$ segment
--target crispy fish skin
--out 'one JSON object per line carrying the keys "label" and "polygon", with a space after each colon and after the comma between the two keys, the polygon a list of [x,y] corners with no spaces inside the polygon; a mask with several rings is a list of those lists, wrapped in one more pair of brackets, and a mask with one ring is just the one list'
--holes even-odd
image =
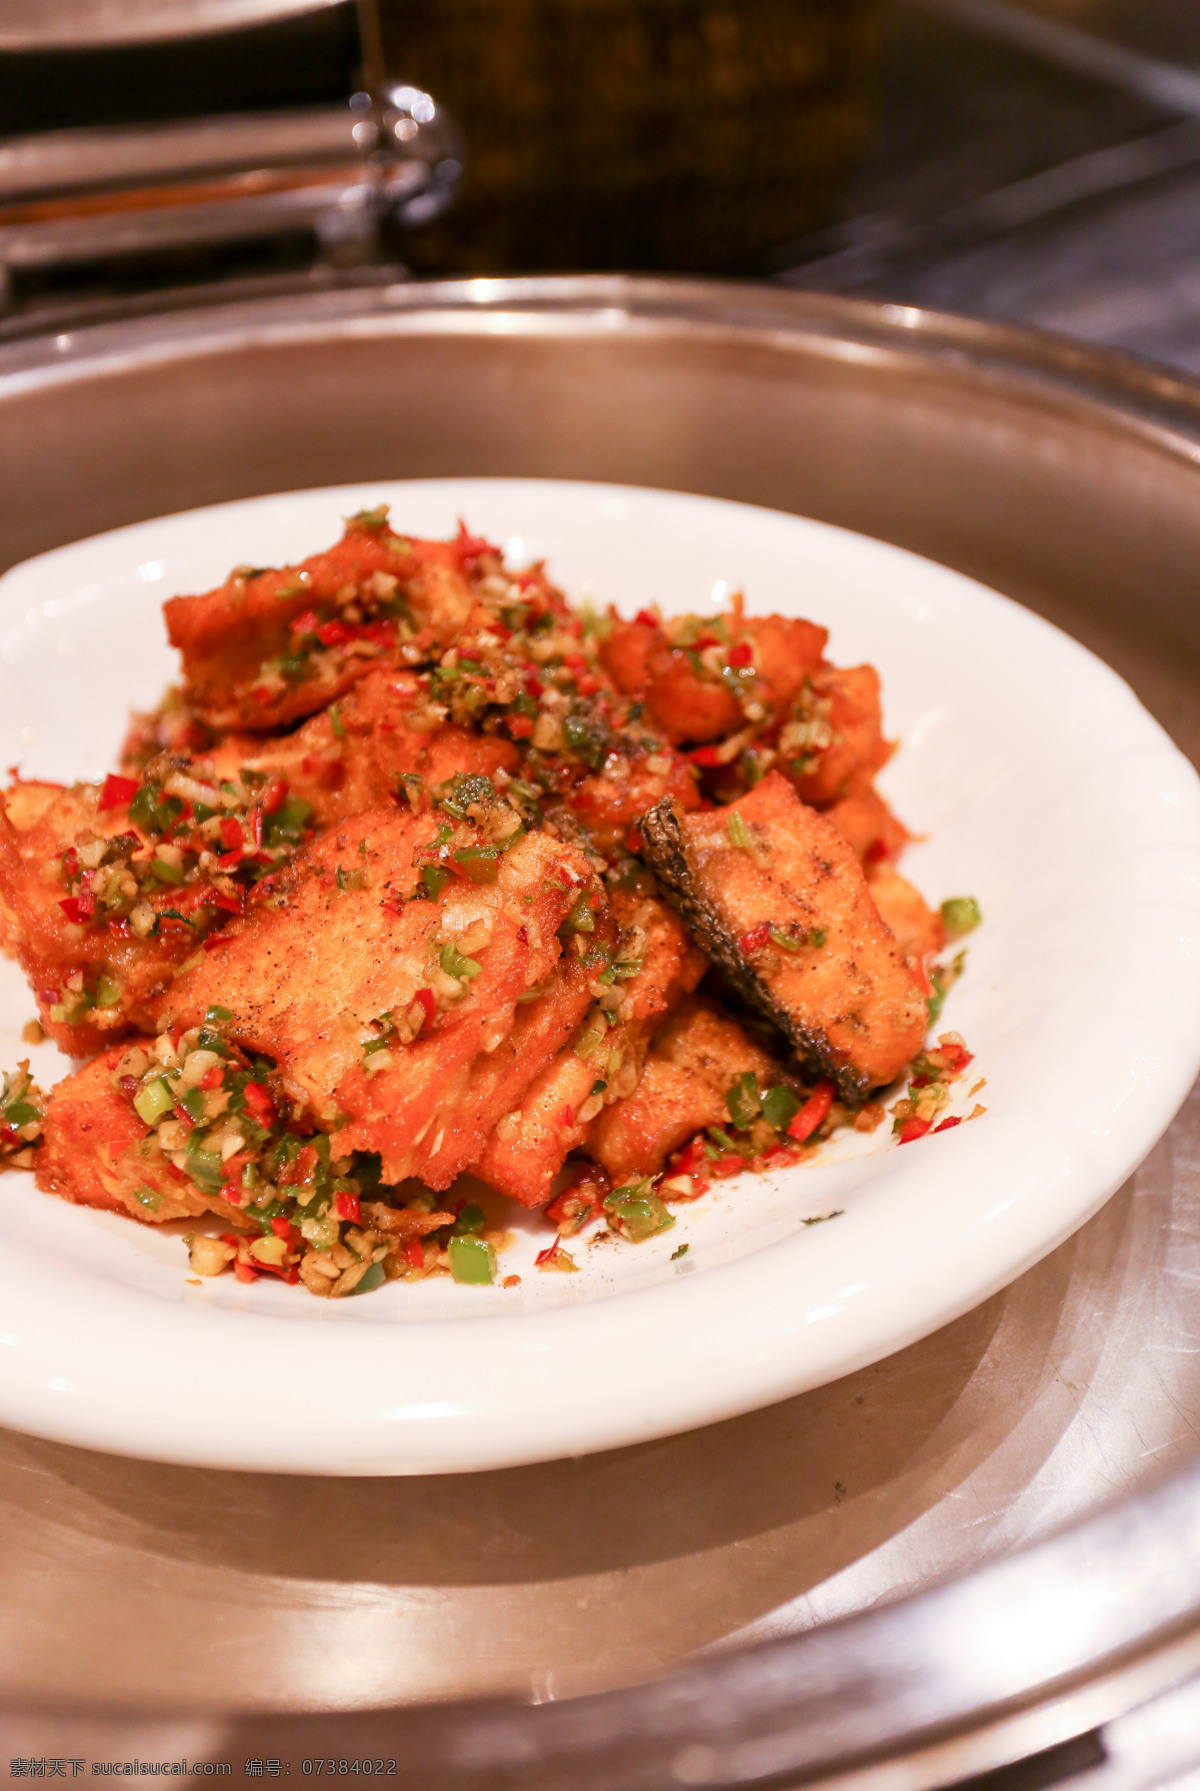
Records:
{"label": "crispy fish skin", "polygon": [[[720,965],[743,997],[781,1029],[806,1065],[833,1079],[845,1099],[860,1100],[873,1088],[890,1082],[921,1047],[927,1016],[920,983],[880,915],[853,850],[834,826],[800,801],[785,778],[771,772],[752,791],[727,808],[686,817],[668,798],[640,821],[645,854],[668,897],[708,956]],[[798,950],[776,949],[765,934],[745,949],[740,943],[762,928],[775,930],[798,943]],[[750,847],[734,846],[729,831],[736,814],[746,831]]]}

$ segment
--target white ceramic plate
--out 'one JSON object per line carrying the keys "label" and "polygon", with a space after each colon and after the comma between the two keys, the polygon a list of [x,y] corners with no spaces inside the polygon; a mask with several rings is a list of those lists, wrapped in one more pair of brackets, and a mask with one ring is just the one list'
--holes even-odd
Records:
{"label": "white ceramic plate", "polygon": [[[622,606],[706,610],[742,586],[752,609],[809,615],[831,627],[830,657],[881,669],[889,731],[903,743],[883,781],[901,817],[926,839],[903,864],[931,900],[974,893],[986,915],[942,1021],[965,1034],[987,1079],[985,1118],[901,1149],[883,1132],[829,1148],[823,1163],[721,1185],[661,1236],[637,1247],[602,1238],[576,1251],[583,1272],[569,1277],[532,1269],[547,1230],[526,1216],[501,1264],[520,1287],[471,1289],[440,1279],[327,1305],[276,1283],[190,1282],[180,1236],[67,1206],[13,1174],[0,1181],[0,1421],[54,1438],[163,1460],[241,1468],[360,1474],[482,1469],[631,1443],[756,1407],[856,1369],[930,1332],[1010,1281],[1084,1222],[1128,1175],[1170,1121],[1200,1065],[1200,789],[1194,772],[1118,677],[1061,632],[979,585],[905,552],[812,521],[696,497],[576,483],[440,480],[285,494],[154,521],[61,549],[0,579],[0,762],[59,779],[100,776],[110,764],[129,704],[149,705],[174,673],[158,607],[168,594],[209,588],[234,564],[294,560],[333,541],[345,514],[388,500],[400,528],[437,536],[464,518],[520,560],[544,556],[569,593]],[[11,1064],[33,1003],[15,966],[0,964],[0,1052]],[[44,1082],[67,1067],[48,1044],[33,1054]]]}

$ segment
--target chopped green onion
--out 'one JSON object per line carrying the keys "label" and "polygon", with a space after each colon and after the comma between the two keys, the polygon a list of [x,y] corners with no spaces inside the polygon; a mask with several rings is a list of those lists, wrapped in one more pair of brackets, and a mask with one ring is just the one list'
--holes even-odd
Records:
{"label": "chopped green onion", "polygon": [[495,883],[499,875],[499,848],[492,846],[471,846],[455,850],[454,859],[470,881],[477,883]]}
{"label": "chopped green onion", "polygon": [[935,969],[929,974],[933,992],[926,1000],[927,1026],[932,1027],[940,1017],[948,989],[946,982],[939,970]]}
{"label": "chopped green onion", "polygon": [[159,1119],[172,1110],[174,1103],[174,1098],[165,1081],[160,1077],[156,1077],[140,1089],[132,1102],[135,1110],[146,1125],[153,1126]]}
{"label": "chopped green onion", "polygon": [[387,524],[389,516],[389,505],[381,504],[371,509],[363,509],[346,519],[347,530],[369,533],[381,533]]}
{"label": "chopped green onion", "polygon": [[563,741],[567,750],[590,766],[594,771],[602,766],[609,747],[609,732],[600,717],[585,713],[567,715],[563,722]]}
{"label": "chopped green onion", "polygon": [[181,867],[159,857],[150,860],[149,870],[161,882],[175,886],[183,885],[184,879],[184,874]]}
{"label": "chopped green onion", "polygon": [[335,871],[335,880],[339,892],[344,892],[349,889],[354,890],[363,889],[365,882],[365,872],[361,869],[347,871],[339,864]]}
{"label": "chopped green onion", "polygon": [[335,737],[342,740],[345,736],[345,726],[340,714],[338,704],[330,705],[328,712],[331,726]]}
{"label": "chopped green onion", "polygon": [[730,812],[727,818],[727,834],[732,847],[741,850],[750,849],[753,845],[753,837],[742,815],[735,810]]}
{"label": "chopped green onion", "polygon": [[591,905],[589,892],[581,891],[571,910],[562,923],[560,930],[567,933],[591,933],[595,931],[595,917]]}
{"label": "chopped green onion", "polygon": [[160,785],[152,779],[139,788],[129,805],[128,814],[130,821],[147,833],[165,833],[182,812],[183,802],[177,797],[162,797]]}
{"label": "chopped green onion", "polygon": [[441,785],[435,804],[457,819],[464,819],[467,809],[474,807],[489,809],[495,805],[497,799],[495,790],[489,777],[481,773],[458,773]]}
{"label": "chopped green onion", "polygon": [[451,942],[442,947],[440,955],[440,966],[445,973],[460,980],[471,980],[480,974],[482,967],[478,962],[461,954]]}
{"label": "chopped green onion", "polygon": [[447,1246],[451,1276],[456,1283],[475,1285],[491,1285],[495,1279],[496,1263],[495,1252],[485,1239],[477,1235],[451,1236]]}
{"label": "chopped green onion", "polygon": [[121,985],[114,979],[106,973],[101,973],[98,980],[96,996],[97,1006],[102,1009],[111,1008],[119,1002],[121,994]]}
{"label": "chopped green onion", "polygon": [[481,1232],[486,1224],[486,1216],[482,1208],[474,1203],[469,1203],[463,1207],[456,1220],[454,1228],[455,1235],[462,1236]]}
{"label": "chopped green onion", "polygon": [[289,795],[278,811],[264,818],[267,843],[273,844],[280,840],[299,841],[314,812],[312,805],[297,796]]}
{"label": "chopped green onion", "polygon": [[[209,1194],[218,1194],[225,1181],[224,1167],[220,1152],[210,1152],[192,1143],[197,1134],[193,1134],[188,1145],[186,1155],[186,1172],[202,1191]],[[261,1223],[265,1215],[261,1209],[251,1216]],[[287,1208],[280,1205],[278,1209],[279,1216],[283,1216]],[[268,1223],[263,1229],[269,1229]]]}
{"label": "chopped green onion", "polygon": [[573,1047],[575,1054],[585,1061],[594,1053],[607,1037],[607,1024],[592,1024]]}
{"label": "chopped green onion", "polygon": [[207,1009],[203,1019],[209,1026],[231,1021],[234,1017],[232,1011],[222,1005],[214,1004]]}
{"label": "chopped green onion", "polygon": [[442,866],[434,864],[426,864],[420,869],[419,880],[429,898],[435,900],[451,879],[451,872]]}
{"label": "chopped green onion", "polygon": [[133,1190],[134,1198],[151,1212],[157,1211],[162,1202],[163,1195],[143,1186]]}
{"label": "chopped green onion", "polygon": [[955,938],[965,936],[980,925],[982,917],[977,901],[972,897],[957,897],[948,899],[941,904],[941,915],[949,938]]}
{"label": "chopped green onion", "polygon": [[192,1119],[197,1124],[205,1119],[206,1115],[205,1093],[198,1088],[192,1087],[179,1096],[179,1103]]}
{"label": "chopped green onion", "polygon": [[671,1254],[670,1260],[675,1261],[686,1255],[689,1249],[689,1244],[685,1242],[679,1246]]}

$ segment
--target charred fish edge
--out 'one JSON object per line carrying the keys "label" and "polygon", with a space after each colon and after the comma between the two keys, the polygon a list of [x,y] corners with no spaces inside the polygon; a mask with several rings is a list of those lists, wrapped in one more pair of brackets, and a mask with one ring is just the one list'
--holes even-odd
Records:
{"label": "charred fish edge", "polygon": [[742,996],[787,1038],[804,1067],[833,1080],[843,1098],[859,1103],[871,1092],[871,1081],[844,1061],[821,1030],[806,1027],[776,1001],[766,983],[740,953],[734,939],[699,892],[699,879],[686,842],[683,813],[668,795],[636,823],[644,841],[642,854],[660,882],[663,894],[710,960],[718,964]]}

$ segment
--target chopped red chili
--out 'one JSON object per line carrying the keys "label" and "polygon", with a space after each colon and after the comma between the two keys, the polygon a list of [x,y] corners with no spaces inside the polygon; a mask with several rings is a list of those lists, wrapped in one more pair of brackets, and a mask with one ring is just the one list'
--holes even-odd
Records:
{"label": "chopped red chili", "polygon": [[274,1125],[277,1117],[275,1108],[266,1090],[257,1082],[249,1082],[244,1086],[243,1097],[245,1106],[255,1121],[266,1129]]}
{"label": "chopped red chili", "polygon": [[931,1129],[932,1122],[928,1120],[923,1120],[914,1116],[905,1120],[902,1124],[899,1135],[899,1143],[904,1144],[914,1141],[925,1136]]}
{"label": "chopped red chili", "polygon": [[739,937],[737,943],[739,952],[744,956],[751,956],[765,948],[770,939],[771,928],[769,923],[764,922]]}
{"label": "chopped red chili", "polygon": [[105,779],[101,792],[98,807],[102,811],[125,807],[131,802],[139,787],[137,780],[110,773]]}
{"label": "chopped red chili", "polygon": [[818,1083],[808,1099],[791,1121],[787,1129],[789,1136],[797,1142],[804,1142],[814,1133],[828,1115],[834,1099],[835,1085],[831,1079],[825,1078]]}
{"label": "chopped red chili", "polygon": [[[286,778],[275,772],[269,779],[263,793],[262,804],[263,813],[270,815],[279,811],[287,799],[289,786]],[[262,838],[258,838],[255,843],[260,844]]]}

